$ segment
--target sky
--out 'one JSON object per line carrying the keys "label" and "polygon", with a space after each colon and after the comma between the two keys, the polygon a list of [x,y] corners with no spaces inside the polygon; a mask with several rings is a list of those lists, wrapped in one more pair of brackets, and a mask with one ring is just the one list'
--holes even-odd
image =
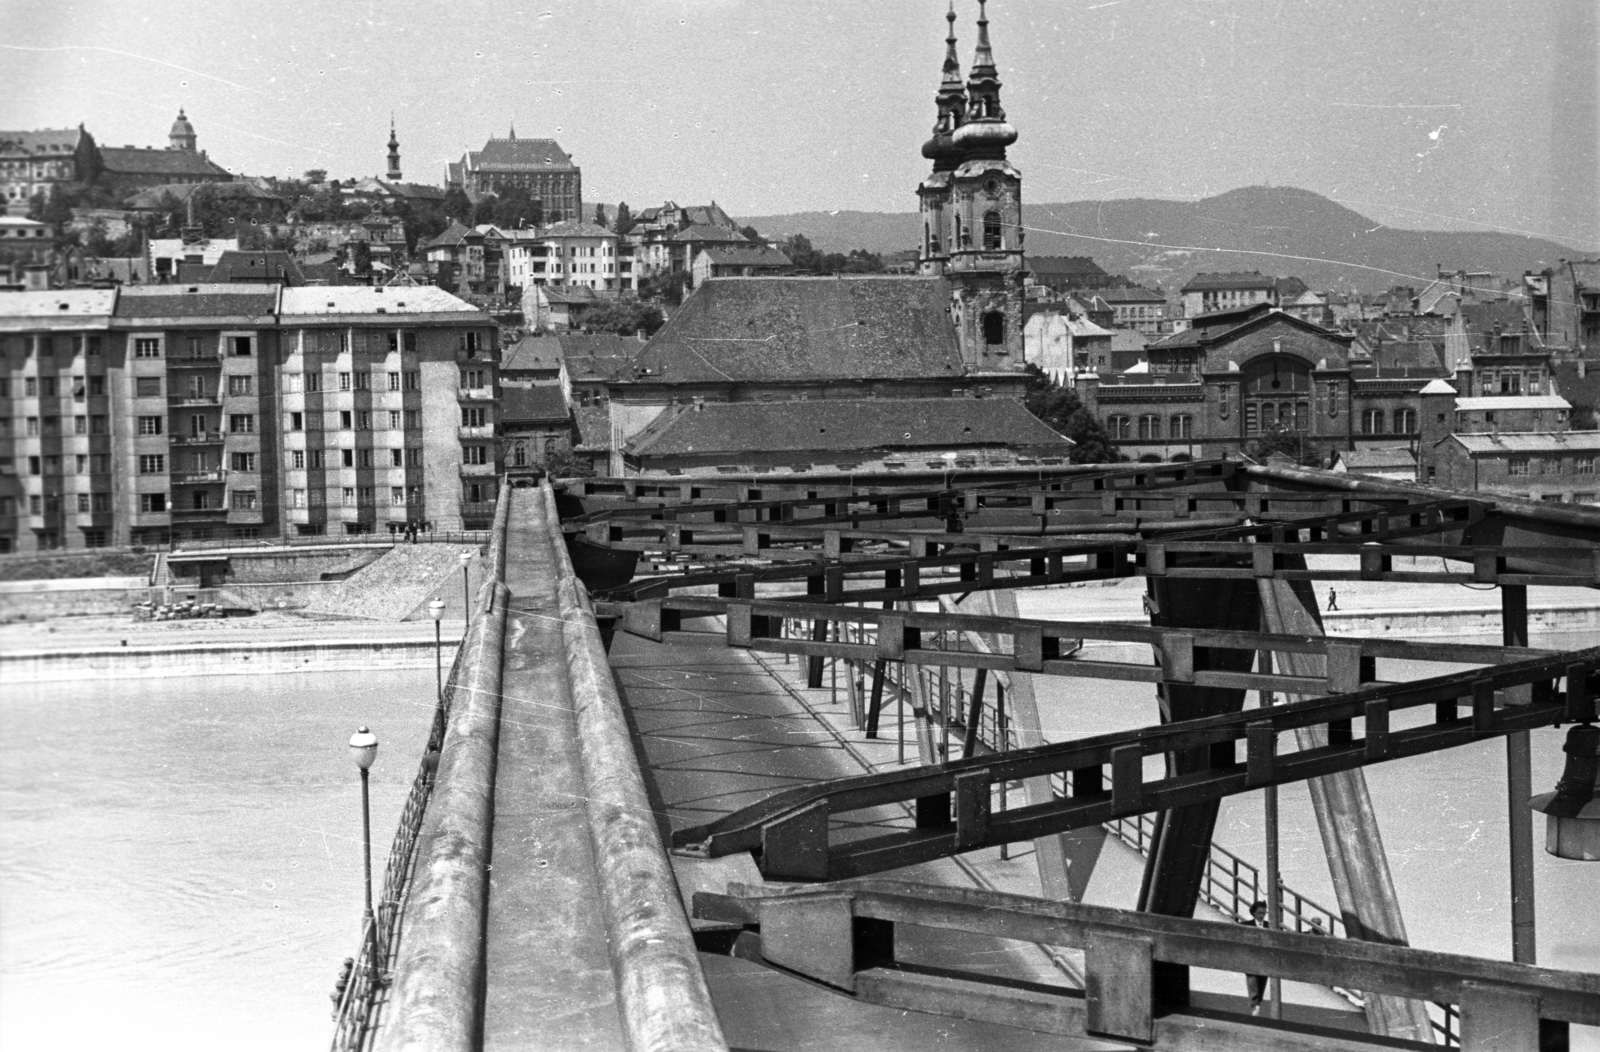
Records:
{"label": "sky", "polygon": [[[441,183],[444,164],[514,126],[519,137],[555,137],[583,168],[585,201],[717,203],[740,218],[810,210],[914,211],[943,53],[945,0],[425,0],[298,0],[285,4],[156,0],[0,0],[0,128],[86,126],[102,145],[163,145],[178,107],[183,105],[212,159],[241,174],[295,175],[319,167],[338,177],[382,175],[391,112],[397,125],[407,179]],[[1309,188],[1394,227],[1523,231],[1600,254],[1600,4],[1586,0],[996,0],[988,7],[1005,108],[1021,136],[1009,155],[1024,174],[1024,200],[1048,202],[1131,197],[1189,200],[1259,183]],[[978,3],[957,0],[959,55],[970,66]]]}

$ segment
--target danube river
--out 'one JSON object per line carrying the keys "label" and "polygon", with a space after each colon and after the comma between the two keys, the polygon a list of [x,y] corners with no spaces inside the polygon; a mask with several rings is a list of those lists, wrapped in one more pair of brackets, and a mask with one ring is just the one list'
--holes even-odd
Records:
{"label": "danube river", "polygon": [[433,704],[434,673],[427,669],[385,672],[124,680],[12,685],[0,693],[0,1049],[314,1050],[331,1035],[329,995],[340,961],[358,949],[362,903],[359,778],[346,742],[359,723],[369,724],[382,743],[372,774],[374,861],[378,874],[420,755]]}

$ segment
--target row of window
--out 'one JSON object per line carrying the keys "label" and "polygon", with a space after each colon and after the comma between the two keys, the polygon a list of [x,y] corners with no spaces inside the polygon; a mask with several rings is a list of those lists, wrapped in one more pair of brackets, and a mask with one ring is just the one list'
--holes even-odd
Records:
{"label": "row of window", "polygon": [[[420,390],[420,372],[414,371],[401,372],[397,371],[373,370],[369,371],[340,371],[336,373],[336,390],[343,392],[354,391],[387,390],[392,392]],[[283,389],[285,393],[315,393],[323,391],[323,374],[319,371],[283,373]]]}
{"label": "row of window", "polygon": [[[367,486],[363,487],[343,487],[339,492],[341,506],[348,507],[371,506],[375,504],[376,487]],[[326,492],[319,489],[290,489],[289,502],[292,508],[321,507],[329,503]],[[389,497],[391,506],[403,506],[422,503],[422,486],[389,486]]]}
{"label": "row of window", "polygon": [[[420,428],[421,410],[338,410],[338,430],[370,431],[374,429],[374,419],[381,425],[386,419],[388,430]],[[292,411],[287,414],[287,430],[292,432],[305,431],[306,413],[299,411]]]}
{"label": "row of window", "polygon": [[[63,508],[63,497],[73,498],[67,506],[75,506],[77,513],[106,512],[111,511],[111,493],[81,493],[73,495],[51,494],[30,494],[26,499],[27,515],[50,515],[62,513]],[[18,503],[16,497],[0,497],[0,518],[14,516],[17,512]]]}
{"label": "row of window", "polygon": [[76,357],[86,353],[91,357],[98,357],[103,355],[103,338],[99,336],[61,336],[36,335],[20,337],[25,357],[42,356],[53,356],[59,353]]}
{"label": "row of window", "polygon": [[1386,415],[1383,409],[1368,409],[1362,411],[1361,432],[1367,435],[1379,435],[1389,433],[1400,435],[1414,434],[1418,429],[1418,417],[1415,409],[1394,409],[1392,416],[1392,430],[1385,431]]}
{"label": "row of window", "polygon": [[[1525,456],[1508,458],[1508,472],[1514,476],[1520,476],[1549,474],[1554,475],[1563,473],[1563,458],[1558,456],[1548,457]],[[1595,459],[1592,455],[1571,457],[1571,473],[1581,475],[1593,475],[1595,471]]]}
{"label": "row of window", "polygon": [[[58,378],[49,376],[43,377],[23,377],[22,398],[44,397],[59,397]],[[105,392],[105,376],[99,375],[89,377],[75,376],[71,378],[71,393],[75,400],[80,400],[87,394],[93,396],[103,396]],[[12,386],[9,378],[0,378],[0,398],[12,398]]]}
{"label": "row of window", "polygon": [[[27,474],[33,476],[62,474],[64,459],[62,455],[49,454],[47,455],[33,455],[26,458]],[[109,474],[111,470],[111,461],[110,454],[78,454],[74,456],[75,474]]]}
{"label": "row of window", "polygon": [[[32,417],[25,417],[23,435],[28,437],[60,435],[64,433],[62,429],[62,418],[58,416]],[[104,415],[78,415],[73,417],[73,434],[82,435],[103,435],[109,433],[109,418]],[[11,418],[0,417],[0,438],[11,435]]]}
{"label": "row of window", "polygon": [[[1162,418],[1154,414],[1145,414],[1135,418],[1125,415],[1113,415],[1106,418],[1106,428],[1113,439],[1131,440],[1136,437],[1142,440],[1158,440],[1162,438]],[[1169,438],[1179,440],[1193,438],[1193,416],[1185,414],[1170,416],[1167,421],[1167,434]]]}
{"label": "row of window", "polygon": [[[377,466],[379,450],[368,449],[344,449],[332,451],[338,454],[338,466],[346,468],[373,468]],[[327,467],[327,450],[293,450],[288,453],[290,470],[321,470]],[[420,447],[408,447],[403,449],[393,448],[388,450],[388,468],[417,467],[422,466],[422,451]]]}

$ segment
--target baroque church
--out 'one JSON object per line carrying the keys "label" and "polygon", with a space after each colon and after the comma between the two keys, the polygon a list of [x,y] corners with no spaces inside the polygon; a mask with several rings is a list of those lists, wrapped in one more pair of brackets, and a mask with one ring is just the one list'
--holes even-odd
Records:
{"label": "baroque church", "polygon": [[917,189],[924,226],[918,273],[908,276],[715,278],[704,281],[635,357],[630,371],[607,384],[603,400],[579,409],[577,452],[611,474],[695,474],[744,467],[751,471],[819,474],[871,469],[923,473],[963,468],[1022,469],[1065,462],[1072,445],[1024,409],[1023,298],[1024,270],[1020,172],[1005,159],[1018,134],[1006,118],[982,0],[970,76],[961,76],[952,6],[932,137],[922,149],[933,169]]}

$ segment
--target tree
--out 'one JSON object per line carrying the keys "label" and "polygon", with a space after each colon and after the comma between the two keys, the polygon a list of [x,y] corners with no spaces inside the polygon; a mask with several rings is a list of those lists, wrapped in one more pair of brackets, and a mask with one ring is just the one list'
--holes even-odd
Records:
{"label": "tree", "polygon": [[1264,429],[1262,435],[1245,443],[1242,449],[1246,456],[1259,462],[1264,461],[1276,452],[1301,462],[1305,455],[1303,435],[1276,424]]}
{"label": "tree", "polygon": [[685,297],[690,276],[686,271],[660,273],[641,280],[639,291],[641,298],[658,301],[673,307],[680,305]]}
{"label": "tree", "polygon": [[[72,200],[60,184],[53,184],[47,198],[38,210],[37,220],[51,226],[58,237],[62,235],[72,219]],[[35,202],[39,200],[40,195],[36,195]],[[30,204],[30,215],[34,209]]]}
{"label": "tree", "polygon": [[802,272],[819,270],[821,258],[805,235],[797,233],[789,236],[782,242],[784,252],[790,259],[796,270]]}
{"label": "tree", "polygon": [[1028,381],[1024,404],[1031,413],[1053,429],[1075,442],[1069,457],[1073,463],[1115,463],[1119,458],[1118,451],[1098,419],[1084,407],[1075,391],[1059,386],[1035,364],[1026,365]]}
{"label": "tree", "polygon": [[359,241],[354,243],[352,251],[352,268],[354,273],[361,276],[370,275],[372,262],[371,247],[367,241]]}
{"label": "tree", "polygon": [[499,188],[492,209],[492,218],[488,220],[501,229],[510,230],[541,225],[543,218],[542,204],[530,196],[526,188],[517,186]]}
{"label": "tree", "polygon": [[473,208],[472,202],[461,187],[453,186],[446,191],[440,210],[447,218],[465,223],[470,218]]}
{"label": "tree", "polygon": [[740,228],[741,233],[744,237],[753,242],[763,242],[763,239],[757,229],[750,224]]}
{"label": "tree", "polygon": [[589,333],[608,332],[631,336],[641,329],[648,335],[652,335],[665,324],[665,317],[661,309],[654,304],[631,300],[619,300],[591,310],[583,316],[583,329]]}
{"label": "tree", "polygon": [[496,198],[492,196],[482,197],[472,209],[467,225],[475,227],[482,224],[493,223],[495,210]]}
{"label": "tree", "polygon": [[595,209],[594,218],[594,224],[605,229],[609,226],[607,215],[604,204],[597,204]]}
{"label": "tree", "polygon": [[620,236],[625,235],[631,230],[634,223],[631,212],[625,201],[617,206],[613,231]]}
{"label": "tree", "polygon": [[1595,409],[1592,405],[1574,403],[1569,413],[1569,429],[1576,431],[1595,430],[1597,426]]}
{"label": "tree", "polygon": [[321,184],[327,181],[327,170],[318,168],[313,168],[304,172],[304,177],[305,181],[311,184]]}

